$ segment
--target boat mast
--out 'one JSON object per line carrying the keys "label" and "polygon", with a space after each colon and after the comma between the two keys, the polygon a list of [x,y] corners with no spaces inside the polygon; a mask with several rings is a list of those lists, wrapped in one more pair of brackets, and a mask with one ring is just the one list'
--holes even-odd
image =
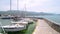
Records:
{"label": "boat mast", "polygon": [[25,0],[24,9],[25,12],[26,10],[26,0]]}
{"label": "boat mast", "polygon": [[[19,9],[19,0],[17,0],[17,12]],[[25,0],[24,7],[24,11],[26,11],[26,0]],[[21,17],[25,17],[26,15],[26,13],[23,13],[23,11]]]}
{"label": "boat mast", "polygon": [[[25,0],[24,7],[24,11],[26,11],[26,0]],[[26,13],[24,13],[24,17],[26,17]]]}
{"label": "boat mast", "polygon": [[11,12],[12,3],[11,5],[12,1],[13,0],[10,0],[10,10]]}
{"label": "boat mast", "polygon": [[17,11],[20,9],[18,8],[19,6],[19,0],[17,0]]}

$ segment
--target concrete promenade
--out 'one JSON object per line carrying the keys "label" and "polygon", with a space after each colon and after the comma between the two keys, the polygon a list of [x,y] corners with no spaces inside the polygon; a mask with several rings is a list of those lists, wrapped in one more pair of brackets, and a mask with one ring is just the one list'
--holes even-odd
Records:
{"label": "concrete promenade", "polygon": [[37,24],[35,29],[33,33],[34,34],[60,34],[60,33],[56,31],[47,24],[46,21],[39,19],[38,19],[37,23],[35,24]]}

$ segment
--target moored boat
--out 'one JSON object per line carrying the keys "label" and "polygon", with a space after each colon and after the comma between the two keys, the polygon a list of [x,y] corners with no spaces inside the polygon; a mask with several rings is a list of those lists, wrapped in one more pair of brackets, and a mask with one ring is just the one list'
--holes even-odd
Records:
{"label": "moored boat", "polygon": [[2,27],[5,31],[9,32],[10,31],[18,31],[26,29],[26,27],[28,23],[29,22],[23,21],[11,21],[11,24],[9,25],[4,26],[0,26],[1,29]]}

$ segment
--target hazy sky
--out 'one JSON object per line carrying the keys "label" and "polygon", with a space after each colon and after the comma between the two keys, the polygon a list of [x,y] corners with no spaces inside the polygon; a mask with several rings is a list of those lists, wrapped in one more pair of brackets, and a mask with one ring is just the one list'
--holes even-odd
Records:
{"label": "hazy sky", "polygon": [[[45,12],[56,13],[60,13],[60,0],[19,0],[19,10],[24,10],[25,4],[26,2],[26,8],[28,11],[32,11],[41,12]],[[10,3],[9,5],[10,1],[11,0],[0,0],[0,10],[5,10],[3,11],[9,10],[9,9]],[[16,10],[17,8],[17,0],[12,0],[12,10]]]}

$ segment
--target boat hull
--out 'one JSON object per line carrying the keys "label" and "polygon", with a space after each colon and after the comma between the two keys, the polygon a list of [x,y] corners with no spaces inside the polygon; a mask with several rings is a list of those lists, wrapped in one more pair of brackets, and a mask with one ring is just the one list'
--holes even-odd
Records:
{"label": "boat hull", "polygon": [[8,27],[5,27],[1,26],[0,28],[2,28],[7,32],[19,31],[26,29],[26,26],[22,26],[21,28],[21,26],[17,26],[11,27],[12,26]]}
{"label": "boat hull", "polygon": [[5,28],[3,29],[7,32],[17,31],[20,31],[26,29],[26,27],[20,27],[16,28]]}

